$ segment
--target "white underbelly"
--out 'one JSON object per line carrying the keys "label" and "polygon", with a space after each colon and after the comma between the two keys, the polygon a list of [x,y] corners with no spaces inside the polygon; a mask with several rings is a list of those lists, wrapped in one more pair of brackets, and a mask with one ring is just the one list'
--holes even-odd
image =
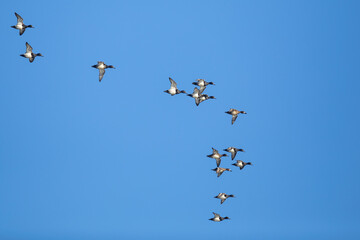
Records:
{"label": "white underbelly", "polygon": [[169,91],[169,93],[173,95],[176,94],[176,89],[174,88],[170,88]]}

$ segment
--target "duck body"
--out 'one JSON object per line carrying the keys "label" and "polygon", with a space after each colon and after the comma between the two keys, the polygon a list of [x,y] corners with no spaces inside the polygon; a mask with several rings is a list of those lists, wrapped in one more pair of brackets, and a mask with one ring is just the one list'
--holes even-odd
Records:
{"label": "duck body", "polygon": [[23,23],[23,19],[20,15],[15,12],[15,16],[17,17],[17,24],[13,26],[10,26],[13,28],[19,30],[19,34],[20,36],[25,32],[26,28],[35,28],[31,25],[26,25]]}
{"label": "duck body", "polygon": [[29,59],[29,62],[32,63],[35,59],[36,56],[42,56],[40,57],[44,56],[40,53],[33,53],[32,49],[33,51],[33,49],[27,41],[26,44],[26,53],[24,54],[19,55],[21,56]]}
{"label": "duck body", "polygon": [[199,98],[199,103],[200,103],[209,99],[217,99],[213,96],[209,96],[206,94],[201,94]]}
{"label": "duck body", "polygon": [[105,69],[110,68],[116,69],[115,68],[113,65],[108,65],[101,61],[98,61],[97,64],[92,66],[94,68],[98,69],[99,71],[99,82],[101,82],[101,80],[102,80],[105,73]]}
{"label": "duck body", "polygon": [[237,152],[245,152],[244,149],[240,149],[233,147],[229,147],[226,149],[223,150],[230,153],[231,153],[231,158],[233,161],[236,156]]}
{"label": "duck body", "polygon": [[232,197],[236,197],[234,195],[230,194],[230,195],[223,193],[219,193],[218,195],[213,198],[216,198],[221,200],[221,204],[223,204],[223,203],[227,198]]}
{"label": "duck body", "polygon": [[171,84],[171,85],[169,89],[164,91],[165,92],[171,95],[172,96],[182,93],[187,93],[183,90],[179,90],[177,87],[177,83],[170,77],[169,76],[169,80]]}
{"label": "duck body", "polygon": [[233,124],[236,120],[238,116],[238,114],[248,114],[244,111],[241,111],[234,109],[231,108],[229,111],[225,112],[226,113],[232,115],[232,120],[231,124]]}
{"label": "duck body", "polygon": [[227,219],[231,219],[228,217],[222,217],[218,214],[213,212],[214,216],[215,217],[208,219],[215,222],[220,222]]}
{"label": "duck body", "polygon": [[216,85],[212,82],[207,82],[203,79],[197,79],[196,82],[191,83],[194,85],[196,85],[200,87],[200,93],[201,93],[205,90],[208,85]]}
{"label": "duck body", "polygon": [[217,173],[217,177],[220,177],[224,171],[230,171],[231,173],[231,169],[227,168],[224,168],[218,167],[214,169],[211,169]]}
{"label": "duck body", "polygon": [[219,167],[221,162],[221,157],[225,157],[228,155],[224,154],[219,154],[217,150],[213,148],[212,149],[213,153],[209,155],[207,155],[207,157],[212,158],[216,160],[217,167]]}
{"label": "duck body", "polygon": [[233,165],[240,168],[241,171],[246,165],[252,165],[252,163],[250,162],[245,162],[241,160],[237,160],[237,162],[233,164],[231,165]]}

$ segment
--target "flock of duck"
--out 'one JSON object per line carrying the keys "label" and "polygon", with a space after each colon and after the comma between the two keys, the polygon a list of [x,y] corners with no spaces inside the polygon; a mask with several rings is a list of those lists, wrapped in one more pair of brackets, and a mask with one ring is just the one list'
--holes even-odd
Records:
{"label": "flock of duck", "polygon": [[[23,23],[23,19],[20,15],[15,12],[15,16],[17,17],[17,24],[11,27],[15,29],[19,30],[19,35],[21,36],[25,32],[26,28],[35,28],[31,25],[27,25]],[[33,49],[31,46],[27,41],[26,44],[26,51],[25,53],[20,55],[21,56],[29,59],[29,62],[32,63],[38,55],[39,56],[43,57],[44,56],[40,53],[35,53],[34,54]],[[97,64],[91,67],[95,68],[99,70],[99,81],[100,83],[105,73],[105,69],[110,68],[115,68],[115,67],[111,65],[107,65],[103,62],[99,60]]]}
{"label": "flock of duck", "polygon": [[[215,97],[203,93],[208,85],[216,85],[212,82],[208,82],[203,79],[198,79],[191,84],[198,86],[194,88],[194,89],[192,94],[187,94],[185,90],[180,90],[177,88],[177,84],[173,79],[169,77],[170,84],[170,88],[164,91],[172,96],[183,93],[190,97],[194,98],[196,106],[205,101],[211,99],[215,99]],[[218,178],[226,171],[232,172],[230,168],[224,168],[220,167],[222,157],[227,157],[227,154],[219,154],[218,150],[212,148],[212,154],[206,156],[215,159],[217,168],[211,169],[216,172]],[[15,16],[17,17],[17,24],[11,27],[18,30],[20,37],[25,32],[26,28],[35,28],[31,25],[25,25],[21,16],[15,12]],[[34,53],[32,48],[28,42],[26,42],[26,50],[25,54],[21,54],[22,57],[28,58],[30,63],[34,61],[37,56],[43,57],[41,53]],[[102,80],[105,73],[105,69],[110,68],[115,68],[114,66],[108,65],[101,61],[98,61],[98,64],[91,66],[99,70],[99,83]],[[239,114],[248,114],[244,111],[240,111],[235,109],[229,109],[231,110],[224,112],[233,116],[232,117],[231,124],[234,124]],[[245,150],[233,147],[229,147],[223,150],[231,154],[231,160],[234,160],[238,152],[243,152]],[[226,199],[235,197],[232,194],[220,193],[213,198],[221,199],[220,204],[224,203]],[[252,165],[252,162],[245,162],[241,160],[237,160],[233,165],[237,167],[241,170],[247,165]],[[218,214],[213,212],[214,216],[215,217],[208,219],[212,221],[218,222],[222,221],[226,219],[231,219],[228,217],[222,217]]]}
{"label": "flock of duck", "polygon": [[[177,84],[173,79],[169,77],[170,84],[170,89],[164,91],[172,96],[183,93],[195,99],[195,104],[198,106],[200,103],[209,99],[215,99],[215,97],[203,93],[208,85],[216,85],[212,82],[208,82],[203,79],[198,79],[192,84],[199,87],[195,87],[192,94],[187,94],[185,90],[180,90],[177,88]],[[226,171],[231,172],[231,169],[227,168],[220,167],[222,157],[227,157],[227,154],[220,154],[217,149],[212,148],[212,154],[206,156],[212,158],[216,160],[216,168],[211,169],[216,172],[218,178]],[[231,109],[225,113],[232,115],[231,125],[233,125],[237,118],[239,114],[248,114],[244,111],[240,111],[235,109]],[[223,150],[231,154],[231,160],[234,160],[238,152],[246,152],[242,149],[233,147],[229,147]],[[220,193],[213,198],[221,199],[220,204],[224,203],[226,199],[235,197],[232,194]],[[237,167],[241,170],[247,165],[252,165],[252,162],[245,162],[241,160],[237,160],[233,165]],[[215,217],[208,219],[212,221],[220,222],[226,219],[231,219],[228,217],[221,217],[220,214],[213,212],[214,216]]]}

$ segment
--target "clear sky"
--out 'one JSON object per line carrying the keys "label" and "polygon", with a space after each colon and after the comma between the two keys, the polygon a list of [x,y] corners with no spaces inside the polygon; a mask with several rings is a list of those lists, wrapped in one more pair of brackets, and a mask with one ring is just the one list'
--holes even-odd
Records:
{"label": "clear sky", "polygon": [[[238,239],[360,239],[360,174],[359,122],[360,58],[359,1],[56,1],[8,1],[1,4],[0,25],[1,46],[0,127],[0,239],[21,240],[103,239],[217,239],[221,237]],[[246,153],[238,153],[236,160],[251,161],[254,165],[240,171],[231,165],[231,158],[223,158],[222,166],[233,168],[233,173],[226,172],[219,179],[212,170],[216,161],[206,157],[213,147],[221,150],[230,146],[244,148]],[[168,77],[172,77],[181,89],[191,92],[194,87],[191,83],[199,77],[216,83],[205,91],[217,98],[195,106],[194,100],[184,95],[170,96],[162,91],[169,88]],[[31,64],[19,55],[25,52],[25,41],[45,57],[39,57]],[[9,26],[16,24],[15,11],[23,17],[25,24],[32,24],[35,28],[26,30],[23,36]],[[116,67],[107,71],[102,82],[98,83],[98,71],[90,66],[101,60]],[[232,126],[230,116],[224,113],[230,108],[245,110],[249,114],[240,116]],[[221,205],[214,198],[220,191],[237,196]],[[232,219],[219,223],[209,221],[213,211]]]}

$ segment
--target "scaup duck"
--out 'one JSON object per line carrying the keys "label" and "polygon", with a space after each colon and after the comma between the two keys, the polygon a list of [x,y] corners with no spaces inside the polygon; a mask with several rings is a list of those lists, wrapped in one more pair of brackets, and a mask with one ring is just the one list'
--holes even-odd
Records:
{"label": "scaup duck", "polygon": [[34,60],[36,56],[42,56],[40,57],[44,56],[40,53],[35,54],[35,53],[32,52],[33,49],[27,41],[26,44],[26,53],[24,54],[19,55],[26,58],[28,58],[30,63],[32,63]]}
{"label": "scaup duck", "polygon": [[12,28],[17,29],[19,30],[19,34],[20,36],[25,32],[26,28],[35,28],[31,25],[26,25],[23,23],[23,19],[20,15],[15,12],[15,16],[17,17],[17,24],[13,26],[11,26]]}
{"label": "scaup duck", "polygon": [[98,61],[98,63],[97,64],[92,66],[94,68],[98,69],[99,71],[99,82],[101,82],[101,80],[102,80],[105,73],[105,69],[110,68],[116,69],[115,68],[115,67],[111,65],[107,65],[103,62],[102,61]]}

